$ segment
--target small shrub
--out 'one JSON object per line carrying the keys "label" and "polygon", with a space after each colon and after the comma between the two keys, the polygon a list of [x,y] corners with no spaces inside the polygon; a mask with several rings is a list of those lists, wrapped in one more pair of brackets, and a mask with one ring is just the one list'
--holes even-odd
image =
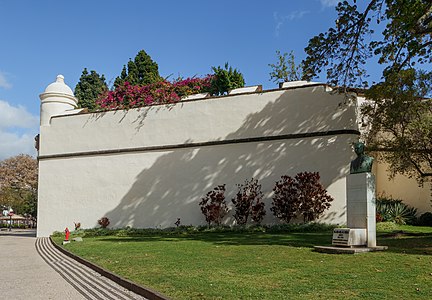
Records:
{"label": "small shrub", "polygon": [[75,231],[80,229],[81,227],[81,226],[80,222],[74,222]]}
{"label": "small shrub", "polygon": [[297,194],[298,192],[294,185],[295,181],[292,177],[284,175],[285,176],[281,176],[281,180],[277,181],[273,190],[274,194],[272,203],[272,207],[270,209],[276,217],[287,223],[289,223],[292,218],[296,217],[300,206],[299,198]]}
{"label": "small shrub", "polygon": [[266,232],[271,233],[275,233],[296,232],[330,232],[339,226],[332,224],[319,223],[315,222],[309,222],[311,223],[299,224],[281,224],[270,226],[267,228]]}
{"label": "small shrub", "polygon": [[[205,226],[187,226],[181,225],[177,227],[162,228],[133,228],[129,227],[113,229],[101,228],[82,229],[78,232],[72,232],[70,236],[80,236],[84,238],[104,236],[134,237],[151,236],[158,236],[162,235],[171,236],[182,236],[206,233],[243,233],[247,234],[254,233],[273,233],[302,232],[332,232],[338,225],[321,223],[312,222],[304,224],[289,224],[267,225],[237,226],[223,226],[225,225],[211,227]],[[59,237],[64,237],[64,232],[54,232],[52,236]],[[397,225],[392,222],[390,222],[396,229]],[[379,223],[383,225],[388,223]]]}
{"label": "small shrub", "polygon": [[417,221],[416,215],[417,213],[417,209],[409,206],[403,203],[397,203],[391,208],[390,212],[390,215],[393,220],[396,224],[402,225],[409,224],[407,225],[412,225],[416,223]]}
{"label": "small shrub", "polygon": [[208,192],[204,198],[203,197],[199,204],[201,206],[201,210],[205,217],[209,227],[212,222],[219,226],[224,216],[227,214],[228,210],[225,200],[225,184],[216,187],[211,191]]}
{"label": "small shrub", "polygon": [[418,219],[418,225],[423,226],[432,226],[432,212],[424,212]]}
{"label": "small shrub", "polygon": [[102,228],[98,228],[90,229],[86,230],[84,237],[92,237],[103,236],[107,236],[114,235],[114,231],[106,228],[100,227]]}
{"label": "small shrub", "polygon": [[249,215],[253,221],[259,224],[262,220],[266,214],[263,201],[262,203],[263,194],[261,190],[261,186],[258,182],[258,180],[252,178],[250,181],[246,180],[244,185],[240,184],[238,186],[238,191],[235,198],[232,201],[235,207],[235,212],[234,217],[238,225],[245,225],[248,221]]}
{"label": "small shrub", "polygon": [[319,181],[320,177],[318,172],[301,172],[296,175],[294,179],[288,176],[282,176],[280,181],[276,182],[271,210],[275,216],[288,223],[289,223],[291,219],[301,214],[305,223],[316,220],[324,211],[330,207],[330,203],[333,199]]}
{"label": "small shrub", "polygon": [[376,224],[376,230],[379,231],[391,231],[396,230],[398,229],[398,225],[396,223],[392,222],[381,222]]}
{"label": "small shrub", "polygon": [[303,215],[304,222],[310,222],[318,219],[321,214],[331,206],[330,202],[334,200],[327,192],[320,182],[320,176],[318,172],[304,172],[298,173],[295,177],[296,182],[297,182],[296,186],[299,191],[298,194],[300,203],[300,208],[299,212]]}
{"label": "small shrub", "polygon": [[384,196],[381,196],[376,199],[376,208],[377,222],[393,222],[400,225],[408,224],[409,225],[413,225],[417,223],[417,209],[407,205],[402,202],[402,200],[389,198]]}
{"label": "small shrub", "polygon": [[376,212],[376,222],[378,223],[379,222],[383,222],[383,216],[378,212]]}
{"label": "small shrub", "polygon": [[376,218],[379,219],[381,223],[382,222],[392,221],[390,215],[390,210],[392,206],[396,203],[400,203],[402,201],[400,200],[396,200],[382,196],[378,196],[376,200],[376,213],[378,217]]}
{"label": "small shrub", "polygon": [[110,223],[109,219],[106,217],[102,217],[99,221],[98,219],[98,224],[103,228],[107,228]]}

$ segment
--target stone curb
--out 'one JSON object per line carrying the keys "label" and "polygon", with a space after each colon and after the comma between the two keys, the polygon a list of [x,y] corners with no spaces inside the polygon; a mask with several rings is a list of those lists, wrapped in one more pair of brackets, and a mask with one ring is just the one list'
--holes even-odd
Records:
{"label": "stone curb", "polygon": [[103,276],[108,278],[123,287],[129,290],[150,300],[172,300],[161,294],[146,287],[144,287],[121,277],[84,259],[76,255],[61,247],[54,242],[50,236],[49,238],[51,242],[55,248],[64,254],[77,261],[90,268]]}

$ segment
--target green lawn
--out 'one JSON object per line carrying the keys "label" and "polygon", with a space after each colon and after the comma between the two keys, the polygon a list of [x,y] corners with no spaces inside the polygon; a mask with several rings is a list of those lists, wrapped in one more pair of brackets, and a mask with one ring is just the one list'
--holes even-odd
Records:
{"label": "green lawn", "polygon": [[[378,234],[378,244],[390,246],[388,251],[353,255],[336,255],[313,252],[313,245],[329,245],[331,241],[331,232],[308,233],[245,233],[225,232],[154,234],[130,237],[106,236],[102,237],[84,238],[84,242],[76,242],[66,245],[66,249],[122,276],[140,284],[151,288],[174,299],[432,299],[432,228],[406,226],[399,228],[411,234],[390,234],[384,231]],[[55,237],[56,242],[61,242],[61,237]]]}

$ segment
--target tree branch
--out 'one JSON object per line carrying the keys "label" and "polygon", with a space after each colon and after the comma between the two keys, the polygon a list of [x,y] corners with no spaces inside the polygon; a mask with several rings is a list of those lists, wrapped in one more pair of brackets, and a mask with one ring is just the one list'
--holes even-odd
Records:
{"label": "tree branch", "polygon": [[[408,61],[412,59],[416,54],[415,52],[413,53],[408,52],[408,54],[404,61],[400,64],[399,65],[397,69],[396,69],[398,72],[401,71],[404,66],[405,65],[409,62]],[[417,53],[419,50],[432,45],[432,40],[430,41],[425,43],[419,47],[416,51]],[[402,44],[400,51],[401,51],[403,46]]]}
{"label": "tree branch", "polygon": [[411,163],[420,175],[423,178],[428,177],[432,177],[432,173],[427,172],[423,172],[423,171],[413,159],[409,158],[409,159]]}
{"label": "tree branch", "polygon": [[353,43],[351,43],[351,48],[350,55],[347,61],[347,67],[344,78],[343,86],[346,86],[347,80],[349,76],[348,75],[350,68],[351,64],[353,61],[355,52],[358,51],[359,47],[359,40],[363,27],[364,27],[367,16],[372,9],[379,0],[374,0],[369,3],[369,4],[363,13],[362,16],[357,24],[357,30],[355,33]]}
{"label": "tree branch", "polygon": [[419,34],[423,34],[432,33],[432,26],[429,26],[430,23],[432,23],[432,4],[429,4],[426,11],[418,20],[415,27],[414,28],[414,33]]}

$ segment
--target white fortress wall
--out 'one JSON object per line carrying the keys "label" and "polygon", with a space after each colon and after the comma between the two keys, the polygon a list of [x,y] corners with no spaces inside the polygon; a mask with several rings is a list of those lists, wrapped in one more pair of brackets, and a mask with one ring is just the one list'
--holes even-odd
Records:
{"label": "white fortress wall", "polygon": [[[335,199],[331,208],[320,220],[333,223],[345,223],[345,178],[349,171],[349,164],[353,156],[350,144],[358,138],[354,106],[340,106],[345,96],[326,92],[326,85],[317,84],[304,87],[189,101],[167,106],[159,106],[99,113],[58,116],[51,118],[49,126],[41,126],[39,158],[39,187],[38,236],[47,236],[54,231],[72,227],[74,222],[80,222],[83,228],[96,227],[98,219],[106,215],[111,221],[110,227],[170,227],[179,217],[183,225],[206,224],[198,203],[205,194],[219,184],[226,184],[226,199],[229,204],[237,191],[237,185],[252,177],[259,179],[264,193],[267,213],[264,223],[277,223],[270,210],[272,188],[281,175],[292,175],[304,171],[319,171],[323,184]],[[233,224],[232,211],[225,223]]]}

